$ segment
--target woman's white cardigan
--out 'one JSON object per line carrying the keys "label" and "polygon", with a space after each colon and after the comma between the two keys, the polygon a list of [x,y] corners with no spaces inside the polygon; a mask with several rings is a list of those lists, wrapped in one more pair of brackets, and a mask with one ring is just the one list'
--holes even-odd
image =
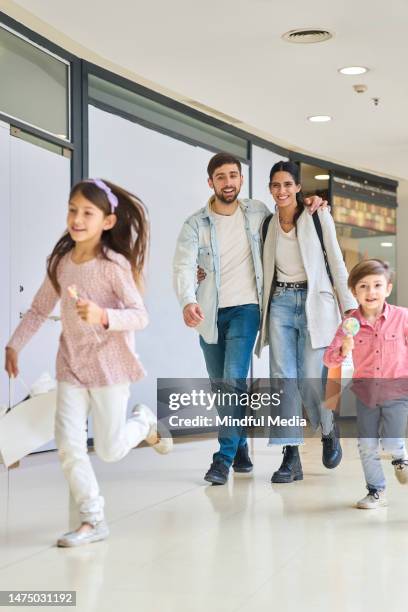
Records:
{"label": "woman's white cardigan", "polygon": [[[305,210],[297,220],[297,238],[307,278],[308,288],[305,308],[308,328],[313,348],[320,348],[328,346],[332,341],[341,319],[337,301],[327,272],[323,253],[319,239],[312,216]],[[348,274],[337,239],[334,222],[329,210],[325,208],[318,211],[327,258],[342,312],[358,307],[357,303],[347,286]],[[278,219],[276,213],[270,222],[264,244],[263,253],[263,304],[261,325],[255,352],[259,356],[264,346],[269,345],[269,304],[274,288],[276,249],[278,234]]]}

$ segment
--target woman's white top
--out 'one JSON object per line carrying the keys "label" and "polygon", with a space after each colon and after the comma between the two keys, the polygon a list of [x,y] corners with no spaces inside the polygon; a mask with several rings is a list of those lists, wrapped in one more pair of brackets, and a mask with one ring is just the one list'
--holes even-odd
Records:
{"label": "woman's white top", "polygon": [[284,232],[278,218],[278,232],[276,250],[276,258],[275,262],[276,270],[276,280],[280,282],[299,282],[306,281],[307,277],[303,263],[295,227],[288,232]]}

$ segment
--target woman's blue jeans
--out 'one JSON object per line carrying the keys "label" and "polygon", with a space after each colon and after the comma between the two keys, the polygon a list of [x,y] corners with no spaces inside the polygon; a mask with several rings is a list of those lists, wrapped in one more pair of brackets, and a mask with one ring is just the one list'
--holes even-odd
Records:
{"label": "woman's blue jeans", "polygon": [[[222,308],[218,310],[218,344],[207,344],[200,335],[200,344],[203,351],[207,369],[213,388],[214,392],[220,390],[226,393],[247,391],[247,385],[246,381],[253,349],[260,322],[259,304],[247,304],[238,306]],[[246,432],[242,427],[236,427],[220,426],[218,438],[220,446],[219,452],[214,454],[213,459],[221,458],[229,467],[233,462],[238,446],[243,446],[247,443]],[[237,404],[223,405],[218,405],[217,410],[220,417],[229,416],[236,418],[244,418],[246,408]]]}
{"label": "woman's blue jeans", "polygon": [[[314,429],[321,425],[323,435],[328,435],[333,428],[333,413],[323,406],[324,389],[327,377],[327,370],[323,364],[324,348],[313,349],[307,325],[305,306],[308,289],[292,289],[280,287],[275,290],[270,304],[269,321],[270,374],[273,391],[282,391],[280,405],[277,409],[280,418],[302,417],[302,403],[305,407],[311,424]],[[294,426],[271,426],[269,444],[298,445],[303,443],[303,428]]]}

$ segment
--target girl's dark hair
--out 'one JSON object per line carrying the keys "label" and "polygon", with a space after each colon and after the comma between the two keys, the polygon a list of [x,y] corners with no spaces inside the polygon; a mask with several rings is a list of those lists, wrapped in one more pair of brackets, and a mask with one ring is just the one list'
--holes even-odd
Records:
{"label": "girl's dark hair", "polygon": [[[124,256],[130,263],[135,282],[139,289],[143,290],[143,270],[148,247],[149,231],[147,211],[143,203],[138,197],[122,188],[106,180],[101,179],[111,190],[118,200],[118,205],[115,209],[114,213],[117,219],[113,228],[103,231],[101,238],[100,255],[109,261],[108,250],[110,249]],[[111,206],[105,192],[94,183],[83,180],[72,187],[69,198],[70,200],[79,193],[107,215],[111,214]],[[63,257],[74,248],[75,243],[67,230],[57,243],[47,261],[47,273],[56,291],[60,294],[60,287],[57,277],[58,265]]]}
{"label": "girl's dark hair", "polygon": [[[282,161],[275,163],[270,172],[269,185],[270,188],[272,183],[274,174],[281,171],[289,173],[292,177],[296,185],[300,185],[300,172],[299,167],[296,163],[289,161]],[[296,228],[296,222],[302,213],[305,207],[304,200],[304,196],[301,190],[296,194],[297,205],[294,217],[293,222]]]}

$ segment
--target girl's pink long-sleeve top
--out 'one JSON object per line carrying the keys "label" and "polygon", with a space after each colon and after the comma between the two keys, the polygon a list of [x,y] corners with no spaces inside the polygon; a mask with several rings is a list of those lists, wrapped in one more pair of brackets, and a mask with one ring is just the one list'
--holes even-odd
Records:
{"label": "girl's pink long-sleeve top", "polygon": [[[51,282],[47,276],[34,298],[32,305],[18,326],[7,345],[19,352],[24,347],[50,314],[60,299],[62,331],[60,336],[56,367],[56,376],[58,381],[67,382],[80,387],[91,388],[136,381],[145,375],[145,371],[134,350],[134,331],[143,329],[148,323],[148,316],[139,292],[136,287],[129,262],[122,255],[110,250],[106,252],[110,262],[101,256],[80,264],[74,263],[71,258],[72,252],[67,253],[60,261],[57,273],[62,295],[57,294]],[[92,326],[82,321],[77,313],[75,300],[70,296],[67,288],[74,284],[80,297],[95,303],[106,311],[109,323],[107,330],[101,325]],[[99,341],[91,327],[96,330]]]}

